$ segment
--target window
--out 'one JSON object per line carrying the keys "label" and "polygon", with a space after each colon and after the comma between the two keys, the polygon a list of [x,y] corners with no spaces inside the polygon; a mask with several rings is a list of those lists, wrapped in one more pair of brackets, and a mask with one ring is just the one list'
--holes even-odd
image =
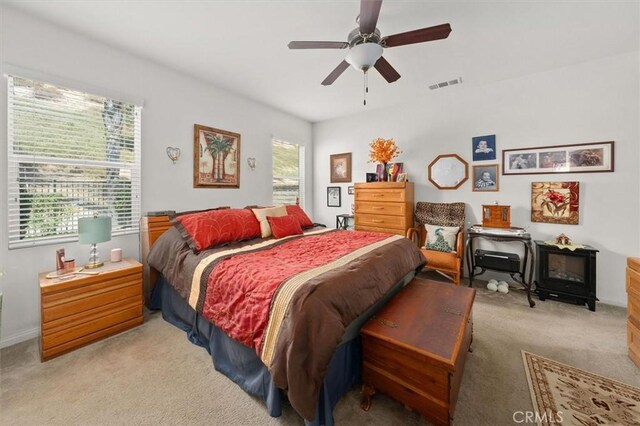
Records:
{"label": "window", "polygon": [[274,205],[285,204],[295,204],[298,199],[300,204],[304,209],[304,147],[274,139],[272,140],[273,202]]}
{"label": "window", "polygon": [[77,239],[77,218],[108,215],[112,218],[112,235],[118,235],[138,232],[140,211],[140,123],[141,107],[37,81],[8,75],[8,225],[9,249]]}

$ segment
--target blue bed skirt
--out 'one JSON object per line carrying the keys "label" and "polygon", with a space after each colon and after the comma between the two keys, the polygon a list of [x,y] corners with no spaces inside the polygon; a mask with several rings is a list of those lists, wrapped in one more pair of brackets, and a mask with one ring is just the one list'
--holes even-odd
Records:
{"label": "blue bed skirt", "polygon": [[[269,414],[273,417],[281,416],[282,399],[286,397],[282,391],[275,386],[266,366],[262,362],[254,350],[230,338],[221,330],[193,310],[165,280],[161,275],[154,289],[150,306],[153,309],[160,309],[165,320],[186,332],[189,340],[193,343],[206,349],[212,358],[215,369],[229,378],[248,393],[262,399],[265,403]],[[361,381],[361,371],[362,359],[360,338],[356,333],[355,337],[339,345],[329,364],[321,390],[314,422],[304,421],[307,426],[333,426],[333,409],[337,402],[344,394]]]}

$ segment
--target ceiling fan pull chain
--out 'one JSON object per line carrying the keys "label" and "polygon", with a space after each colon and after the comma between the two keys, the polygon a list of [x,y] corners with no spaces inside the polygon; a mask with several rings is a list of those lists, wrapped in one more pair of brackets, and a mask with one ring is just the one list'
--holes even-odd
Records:
{"label": "ceiling fan pull chain", "polygon": [[364,88],[363,99],[364,97],[363,103],[365,107],[367,105],[366,100],[366,96],[368,92],[368,74],[366,70],[364,73],[364,78],[363,80],[364,84]]}

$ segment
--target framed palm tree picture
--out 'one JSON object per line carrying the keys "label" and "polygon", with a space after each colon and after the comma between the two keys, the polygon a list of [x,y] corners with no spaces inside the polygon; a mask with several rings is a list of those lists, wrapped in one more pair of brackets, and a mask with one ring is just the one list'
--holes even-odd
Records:
{"label": "framed palm tree picture", "polygon": [[195,124],[194,129],[194,188],[239,188],[240,170],[240,134]]}

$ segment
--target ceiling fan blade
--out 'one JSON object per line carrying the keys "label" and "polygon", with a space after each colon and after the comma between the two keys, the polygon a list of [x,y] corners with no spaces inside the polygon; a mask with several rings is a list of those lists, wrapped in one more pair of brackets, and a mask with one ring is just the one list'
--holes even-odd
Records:
{"label": "ceiling fan blade", "polygon": [[373,33],[376,27],[380,11],[382,0],[361,0],[360,8],[359,23],[359,29],[362,34],[369,34]]}
{"label": "ceiling fan blade", "polygon": [[392,83],[399,79],[401,76],[391,65],[384,57],[380,57],[377,61],[374,66],[377,71],[383,76],[388,83]]}
{"label": "ceiling fan blade", "polygon": [[349,62],[348,64],[344,59],[322,82],[321,84],[325,86],[331,85],[349,66]]}
{"label": "ceiling fan blade", "polygon": [[383,38],[381,44],[386,47],[393,47],[425,42],[447,38],[451,32],[451,28],[449,23],[439,25],[393,35]]}
{"label": "ceiling fan blade", "polygon": [[314,41],[291,41],[288,45],[289,49],[343,49],[349,47],[349,44],[345,42]]}

